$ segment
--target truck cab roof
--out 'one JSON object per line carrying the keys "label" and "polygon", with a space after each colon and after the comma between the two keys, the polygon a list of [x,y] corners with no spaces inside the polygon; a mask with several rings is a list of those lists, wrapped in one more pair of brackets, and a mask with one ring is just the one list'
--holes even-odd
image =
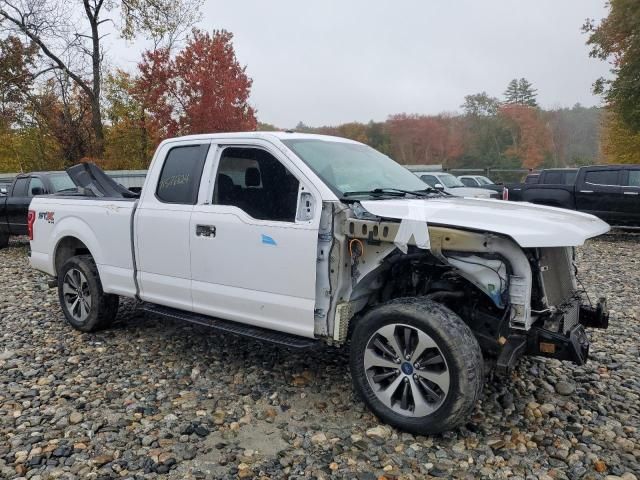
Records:
{"label": "truck cab roof", "polygon": [[312,139],[356,144],[360,142],[341,137],[326,135],[305,133],[301,133],[293,131],[253,131],[249,132],[239,132],[217,133],[190,135],[163,140],[162,144],[171,143],[178,141],[199,140],[214,140],[227,139],[231,140],[240,139],[260,139],[271,140],[275,139],[284,140],[294,139],[298,140],[303,139]]}

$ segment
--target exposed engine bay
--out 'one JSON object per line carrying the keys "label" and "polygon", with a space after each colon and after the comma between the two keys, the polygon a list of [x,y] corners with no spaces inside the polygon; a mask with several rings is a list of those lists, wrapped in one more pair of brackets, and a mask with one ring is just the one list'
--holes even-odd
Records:
{"label": "exposed engine bay", "polygon": [[587,356],[588,342],[580,323],[588,322],[588,326],[607,328],[606,305],[583,305],[583,294],[578,288],[574,247],[522,248],[509,238],[498,234],[430,225],[425,222],[407,222],[373,216],[357,204],[335,212],[329,211],[338,207],[334,204],[325,204],[327,223],[321,223],[318,262],[317,285],[323,287],[319,291],[316,313],[316,333],[330,337],[334,342],[346,341],[350,321],[368,308],[400,297],[427,297],[450,308],[468,324],[486,354],[499,357],[498,363],[507,371],[521,354],[531,354],[547,356],[583,363]]}

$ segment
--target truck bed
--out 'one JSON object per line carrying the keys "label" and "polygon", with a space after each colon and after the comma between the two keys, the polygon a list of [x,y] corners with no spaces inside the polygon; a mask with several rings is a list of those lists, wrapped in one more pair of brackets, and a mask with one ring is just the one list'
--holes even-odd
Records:
{"label": "truck bed", "polygon": [[540,203],[545,205],[571,209],[575,209],[575,188],[573,185],[555,184],[532,184],[524,187],[521,191],[519,200],[534,203]]}
{"label": "truck bed", "polygon": [[[64,238],[80,235],[87,248],[92,254],[97,265],[105,292],[134,297],[135,292],[132,244],[132,217],[136,204],[136,200],[127,198],[100,198],[78,195],[69,195],[59,196],[54,195],[34,198],[29,208],[36,213],[33,227],[34,238],[31,244],[31,261],[33,266],[53,276],[56,272],[55,255],[62,248],[72,248]],[[53,243],[53,254],[48,253]]]}

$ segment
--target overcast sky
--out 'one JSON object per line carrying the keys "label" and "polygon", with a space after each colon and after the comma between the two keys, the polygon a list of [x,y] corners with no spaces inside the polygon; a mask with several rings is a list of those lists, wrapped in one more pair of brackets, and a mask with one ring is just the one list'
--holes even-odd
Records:
{"label": "overcast sky", "polygon": [[[571,106],[578,102],[586,106],[599,105],[600,99],[591,94],[592,81],[608,72],[607,65],[589,57],[581,27],[587,17],[599,19],[606,15],[605,0],[378,0],[325,0],[316,2],[296,0],[206,0],[201,28],[207,30],[223,28],[233,32],[237,56],[254,82],[250,101],[257,108],[259,120],[283,127],[293,127],[300,121],[313,126],[330,125],[353,121],[383,120],[390,114],[403,112],[426,114],[459,111],[465,95],[484,91],[499,98],[512,78],[527,77],[538,90],[540,104],[544,107]],[[139,50],[135,45],[110,56],[120,65],[132,70],[139,58]]]}

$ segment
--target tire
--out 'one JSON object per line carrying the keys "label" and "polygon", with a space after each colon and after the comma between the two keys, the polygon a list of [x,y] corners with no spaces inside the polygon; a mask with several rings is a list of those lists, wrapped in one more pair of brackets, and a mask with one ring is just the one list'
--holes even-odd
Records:
{"label": "tire", "polygon": [[416,434],[434,434],[456,428],[468,419],[481,393],[484,380],[484,364],[480,347],[470,328],[452,311],[444,306],[430,300],[417,298],[402,298],[388,302],[369,311],[356,323],[351,340],[350,365],[354,388],[369,408],[383,421],[402,430]]}
{"label": "tire", "polygon": [[0,249],[2,249],[8,246],[9,240],[9,234],[0,232]]}
{"label": "tire", "polygon": [[81,255],[70,258],[66,261],[58,273],[58,291],[60,304],[67,321],[73,328],[83,332],[93,332],[110,326],[117,314],[119,301],[119,296],[104,293],[95,262],[90,255]]}

